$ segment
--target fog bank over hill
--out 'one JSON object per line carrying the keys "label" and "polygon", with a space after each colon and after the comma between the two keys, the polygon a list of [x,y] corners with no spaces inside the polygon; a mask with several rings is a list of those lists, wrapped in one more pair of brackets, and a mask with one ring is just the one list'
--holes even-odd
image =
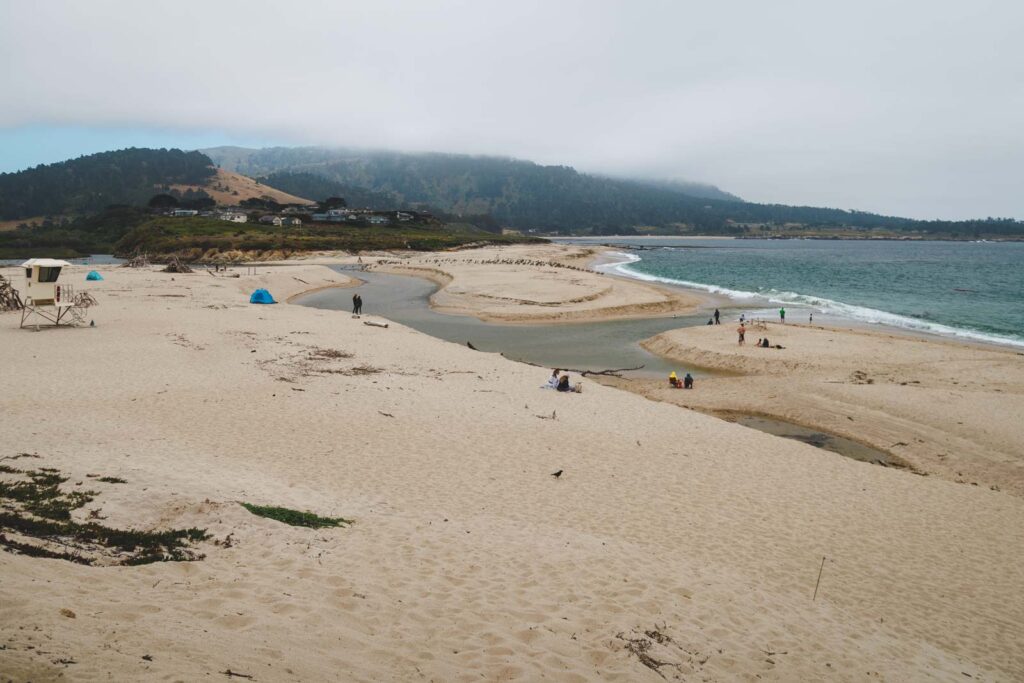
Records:
{"label": "fog bank over hill", "polygon": [[1024,230],[1019,222],[945,221],[930,222],[841,209],[750,203],[710,185],[664,181],[618,179],[582,173],[567,165],[545,165],[504,157],[360,150],[318,147],[248,149],[239,147],[218,147],[201,150],[224,168],[255,177],[279,189],[318,201],[333,193],[353,200],[354,204],[378,209],[388,205],[432,209],[458,215],[491,216],[501,225],[518,229],[567,234],[628,234],[632,233],[749,235],[753,231],[791,224],[803,228],[908,231],[960,234],[1017,234]]}

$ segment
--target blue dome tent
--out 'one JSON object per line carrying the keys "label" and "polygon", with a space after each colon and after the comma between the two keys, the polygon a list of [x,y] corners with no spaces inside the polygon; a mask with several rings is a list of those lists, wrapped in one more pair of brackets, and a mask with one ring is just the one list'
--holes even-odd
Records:
{"label": "blue dome tent", "polygon": [[276,303],[271,294],[266,289],[260,288],[253,292],[250,298],[250,303],[255,304],[272,304]]}
{"label": "blue dome tent", "polygon": [[101,281],[104,279],[97,271],[93,270],[88,273],[86,277],[86,281]]}

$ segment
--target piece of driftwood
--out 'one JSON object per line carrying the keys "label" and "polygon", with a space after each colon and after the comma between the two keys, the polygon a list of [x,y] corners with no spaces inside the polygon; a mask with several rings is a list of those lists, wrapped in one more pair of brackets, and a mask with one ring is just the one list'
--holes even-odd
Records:
{"label": "piece of driftwood", "polygon": [[86,308],[99,305],[99,303],[89,292],[76,292],[74,296],[74,304],[79,307]]}
{"label": "piece of driftwood", "polygon": [[384,328],[388,328],[390,326],[386,323],[381,323],[373,321],[364,321],[363,324],[369,326]]}
{"label": "piece of driftwood", "polygon": [[148,267],[151,265],[147,254],[143,253],[137,253],[128,260],[121,264],[121,267],[138,268]]}
{"label": "piece of driftwood", "polygon": [[193,269],[187,264],[182,263],[177,256],[173,256],[166,267],[164,268],[162,272],[175,273],[192,273]]}
{"label": "piece of driftwood", "polygon": [[[644,364],[634,367],[613,369],[595,370],[587,370],[571,368],[557,368],[564,372],[573,372],[582,376],[593,375],[621,377],[621,372],[634,371],[642,369],[646,366]],[[523,360],[517,360],[517,361],[534,367],[545,368],[550,367]],[[504,357],[504,353],[499,354]]]}
{"label": "piece of driftwood", "polygon": [[20,293],[13,287],[12,283],[0,274],[0,311],[17,311],[23,309],[23,303],[20,297]]}

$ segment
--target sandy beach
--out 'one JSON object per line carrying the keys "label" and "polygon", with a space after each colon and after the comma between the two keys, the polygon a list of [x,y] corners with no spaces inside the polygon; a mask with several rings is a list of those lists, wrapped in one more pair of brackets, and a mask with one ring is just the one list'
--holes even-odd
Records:
{"label": "sandy beach", "polygon": [[441,286],[431,299],[433,309],[447,314],[473,316],[487,322],[512,323],[546,323],[587,322],[642,317],[677,315],[694,311],[705,298],[696,293],[686,294],[592,271],[590,264],[604,249],[599,247],[571,247],[562,245],[545,244],[483,248],[451,253],[414,255],[400,260],[384,259],[375,268],[386,272],[424,277]]}
{"label": "sandy beach", "polygon": [[[1024,415],[1024,354],[1011,350],[868,330],[774,323],[749,328],[746,346],[737,344],[736,323],[674,330],[641,343],[646,349],[688,365],[725,371],[736,376],[718,377],[702,382],[698,392],[674,392],[666,382],[635,382],[631,389],[653,398],[719,414],[741,413],[768,416],[834,433],[896,456],[918,472],[958,482],[1024,495],[1024,433],[1019,416]],[[763,336],[784,349],[755,347],[756,341]]]}
{"label": "sandy beach", "polygon": [[[343,275],[308,264],[257,267],[257,275],[166,274],[153,269],[99,268],[107,280],[88,287],[101,304],[88,312],[95,328],[21,330],[15,313],[0,314],[0,464],[13,469],[54,468],[68,477],[62,489],[97,492],[72,519],[141,530],[204,528],[211,538],[194,543],[197,561],[108,566],[0,552],[0,671],[4,680],[233,680],[239,673],[258,681],[741,680],[1016,680],[1024,677],[1024,499],[1019,494],[1019,356],[951,344],[857,337],[845,332],[769,327],[768,335],[787,349],[738,349],[728,329],[679,330],[650,343],[661,353],[750,375],[709,382],[684,395],[711,411],[749,392],[751,403],[846,412],[859,427],[893,429],[893,440],[948,439],[944,461],[921,445],[894,451],[936,477],[862,463],[671,404],[586,380],[580,395],[543,390],[546,371],[435,339],[384,320],[288,305],[250,306],[248,293],[264,286],[281,302],[307,289],[352,284]],[[496,320],[564,320],[683,311],[697,304],[681,295],[571,268],[493,262],[508,255],[482,251],[412,256],[393,268],[444,273],[436,308]],[[313,530],[252,515],[240,503],[286,507],[354,520],[352,526]],[[87,268],[74,266],[61,277],[84,290]],[[594,255],[580,248],[557,262],[581,267]],[[554,260],[543,250],[511,260]],[[3,274],[20,283],[21,271],[6,267]]]}

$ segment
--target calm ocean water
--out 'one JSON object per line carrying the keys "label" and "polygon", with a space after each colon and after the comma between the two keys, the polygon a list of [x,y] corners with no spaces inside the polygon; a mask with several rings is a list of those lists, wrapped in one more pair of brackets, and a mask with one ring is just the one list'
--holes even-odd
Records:
{"label": "calm ocean water", "polygon": [[816,322],[836,318],[1024,347],[1024,243],[883,241],[759,240],[625,240],[604,238],[592,242],[622,245],[620,262],[603,267],[622,275],[699,289],[726,295],[748,310],[748,315],[777,316],[777,307],[785,305],[790,320],[806,322],[808,312],[817,311]]}

